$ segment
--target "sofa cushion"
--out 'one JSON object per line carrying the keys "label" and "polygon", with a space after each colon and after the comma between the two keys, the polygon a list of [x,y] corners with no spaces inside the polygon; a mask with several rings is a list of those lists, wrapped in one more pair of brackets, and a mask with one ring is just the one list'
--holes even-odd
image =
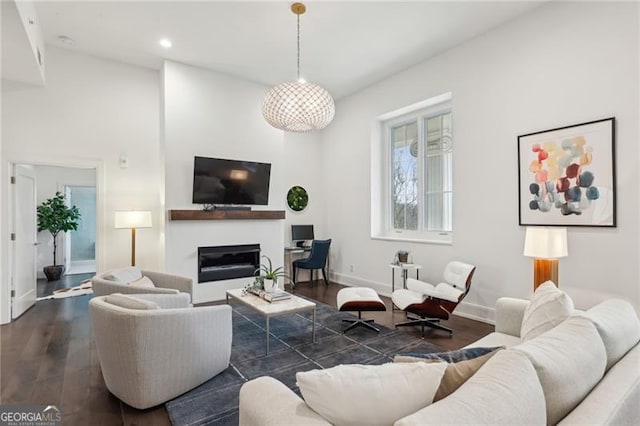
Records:
{"label": "sofa cushion", "polygon": [[142,276],[141,278],[137,280],[130,283],[129,285],[131,286],[147,288],[154,288],[156,287],[152,281],[147,277],[146,276]]}
{"label": "sofa cushion", "polygon": [[160,309],[159,305],[154,302],[126,295],[119,293],[116,293],[106,296],[105,301],[110,304],[129,309],[144,310],[151,310]]}
{"label": "sofa cushion", "polygon": [[533,339],[512,348],[525,354],[534,366],[543,389],[546,402],[548,424],[555,424],[564,417],[575,407],[579,404],[603,376],[607,360],[604,345],[594,325],[590,320],[580,317],[571,317],[553,329]]}
{"label": "sofa cushion", "polygon": [[422,426],[426,424],[477,424],[492,425],[499,424],[522,425],[543,425],[546,420],[544,395],[534,368],[525,355],[514,350],[501,350],[485,363],[483,367],[455,392],[447,397],[397,421],[394,426]]}
{"label": "sofa cushion", "polygon": [[571,299],[567,294],[556,287],[551,281],[547,281],[538,287],[534,293],[530,303],[525,310],[521,327],[520,336],[524,341],[534,338],[558,325],[572,314],[574,309],[573,303]]}
{"label": "sofa cushion", "polygon": [[491,348],[475,347],[445,352],[426,354],[414,354],[415,356],[401,354],[394,356],[394,362],[447,362],[448,364],[439,386],[434,397],[434,402],[442,399],[454,392],[474,374],[487,361],[500,350],[505,347],[495,347]]}
{"label": "sofa cushion", "polygon": [[407,289],[420,294],[450,301],[456,303],[464,292],[462,290],[458,289],[447,283],[440,283],[435,286],[431,284],[411,278],[407,278]]}
{"label": "sofa cushion", "polygon": [[442,399],[448,396],[454,392],[471,377],[492,357],[499,351],[505,348],[498,348],[493,351],[472,359],[461,361],[454,363],[449,363],[434,397],[434,402]]}
{"label": "sofa cushion", "polygon": [[136,267],[129,267],[111,271],[103,276],[104,279],[124,283],[131,283],[143,277],[142,273],[140,269]]}
{"label": "sofa cushion", "polygon": [[333,424],[346,426],[353,425],[391,425],[395,421],[432,403],[435,394],[447,365],[446,363],[391,363],[380,365],[340,365],[329,369],[300,372],[296,374],[297,383],[306,402],[312,409]]}
{"label": "sofa cushion", "polygon": [[580,404],[565,417],[559,424],[560,426],[591,425],[638,425],[640,417],[640,373],[640,344],[637,344],[618,362],[611,368]]}
{"label": "sofa cushion", "polygon": [[634,308],[629,302],[619,299],[611,299],[603,302],[580,315],[590,319],[594,324],[603,341],[607,355],[607,370],[620,360],[626,353],[640,341],[640,322]]}

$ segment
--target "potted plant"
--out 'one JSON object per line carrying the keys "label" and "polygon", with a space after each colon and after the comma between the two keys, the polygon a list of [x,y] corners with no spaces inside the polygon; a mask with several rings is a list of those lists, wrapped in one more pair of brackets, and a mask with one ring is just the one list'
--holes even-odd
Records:
{"label": "potted plant", "polygon": [[410,263],[408,258],[409,256],[409,251],[405,250],[398,250],[396,254],[396,264],[409,263]]}
{"label": "potted plant", "polygon": [[53,238],[53,265],[45,266],[43,271],[48,281],[59,280],[64,271],[64,265],[58,265],[56,261],[57,247],[57,237],[60,232],[67,232],[73,230],[77,230],[81,216],[80,212],[76,206],[68,207],[64,201],[64,197],[60,192],[56,192],[55,196],[44,201],[41,205],[37,207],[37,216],[38,232],[43,231],[49,231]]}
{"label": "potted plant", "polygon": [[261,257],[265,258],[267,262],[261,264],[260,268],[256,269],[255,275],[262,276],[264,288],[265,292],[270,293],[274,291],[278,288],[278,278],[284,278],[286,281],[291,279],[286,275],[282,266],[281,266],[273,270],[272,261],[268,256],[264,255]]}

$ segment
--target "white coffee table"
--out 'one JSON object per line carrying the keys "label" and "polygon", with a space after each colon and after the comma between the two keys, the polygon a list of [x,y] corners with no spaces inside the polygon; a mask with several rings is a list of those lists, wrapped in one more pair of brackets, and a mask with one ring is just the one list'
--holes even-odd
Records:
{"label": "white coffee table", "polygon": [[269,321],[271,317],[286,315],[309,310],[312,310],[312,342],[315,343],[315,324],[316,304],[305,299],[292,295],[291,298],[283,301],[269,302],[255,295],[248,293],[243,295],[243,289],[226,290],[226,300],[228,305],[231,297],[250,307],[265,318],[266,326],[266,354],[269,354]]}

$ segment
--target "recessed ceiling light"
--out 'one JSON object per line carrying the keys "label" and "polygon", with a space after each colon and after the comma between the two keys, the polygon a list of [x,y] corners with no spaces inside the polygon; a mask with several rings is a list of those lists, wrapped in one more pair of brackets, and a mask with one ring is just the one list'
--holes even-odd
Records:
{"label": "recessed ceiling light", "polygon": [[172,42],[168,39],[164,38],[159,41],[159,43],[160,45],[165,48],[171,48],[172,46]]}
{"label": "recessed ceiling light", "polygon": [[59,34],[58,39],[61,43],[66,45],[71,46],[75,43],[75,40],[68,36],[64,35],[60,35]]}

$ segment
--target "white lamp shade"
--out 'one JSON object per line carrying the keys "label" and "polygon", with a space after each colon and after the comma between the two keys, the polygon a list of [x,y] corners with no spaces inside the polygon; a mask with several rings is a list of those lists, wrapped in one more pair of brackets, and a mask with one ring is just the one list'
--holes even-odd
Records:
{"label": "white lamp shade", "polygon": [[148,228],[152,227],[152,218],[151,211],[115,211],[115,228],[120,229],[125,228],[129,229],[134,228]]}
{"label": "white lamp shade", "polygon": [[524,256],[537,258],[550,259],[554,259],[568,256],[567,233],[565,228],[556,228],[530,227],[526,229],[524,249]]}

